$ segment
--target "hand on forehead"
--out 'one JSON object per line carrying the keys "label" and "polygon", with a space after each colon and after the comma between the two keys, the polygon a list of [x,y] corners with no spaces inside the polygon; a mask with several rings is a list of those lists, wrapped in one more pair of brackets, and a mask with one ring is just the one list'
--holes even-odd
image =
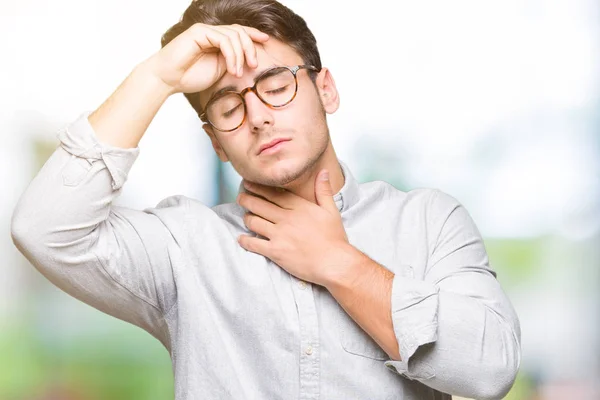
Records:
{"label": "hand on forehead", "polygon": [[290,66],[302,64],[302,59],[292,47],[274,38],[270,38],[266,43],[258,43],[254,42],[258,64],[257,68],[251,68],[245,61],[242,77],[238,77],[227,72],[209,88],[203,92],[204,104],[208,101],[212,94],[224,87],[229,86],[237,86],[239,91],[244,87],[253,85],[251,79],[263,72],[264,70],[274,66]]}
{"label": "hand on forehead", "polygon": [[[253,77],[265,69],[274,66],[294,66],[292,65],[302,64],[302,60],[292,47],[274,38],[270,38],[268,42],[264,43],[255,43],[258,63],[258,67],[255,69],[250,68],[247,64],[244,64],[244,75],[248,73]],[[230,76],[234,78],[238,77]]]}

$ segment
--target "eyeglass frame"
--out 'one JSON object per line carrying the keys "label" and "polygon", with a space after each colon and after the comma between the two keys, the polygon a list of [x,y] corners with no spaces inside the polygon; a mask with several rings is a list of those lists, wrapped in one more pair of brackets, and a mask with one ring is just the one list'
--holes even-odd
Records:
{"label": "eyeglass frame", "polygon": [[[207,103],[204,109],[207,110],[211,103],[229,94],[233,94],[237,95],[241,98],[244,109],[244,116],[239,125],[232,129],[226,130],[222,130],[214,126],[207,117],[205,110],[198,116],[202,121],[211,125],[215,129],[222,132],[230,132],[236,130],[245,123],[247,116],[247,107],[244,96],[248,92],[253,92],[261,101],[265,105],[272,109],[276,109],[284,106],[292,102],[296,97],[298,89],[298,83],[297,74],[300,69],[307,69],[316,72],[320,72],[317,67],[310,65],[297,65],[295,66],[275,66],[264,71],[255,79],[255,83],[252,87],[248,87],[239,92],[233,91],[225,91],[216,97],[213,96]],[[263,76],[274,70],[280,68],[286,68],[293,74],[295,82],[295,90],[293,95],[290,100],[283,104],[275,106],[263,99],[257,91],[257,85]]]}

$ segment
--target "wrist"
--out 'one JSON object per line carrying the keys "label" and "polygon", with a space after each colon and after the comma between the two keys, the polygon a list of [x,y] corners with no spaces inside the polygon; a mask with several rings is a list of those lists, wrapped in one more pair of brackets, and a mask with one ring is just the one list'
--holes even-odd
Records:
{"label": "wrist", "polygon": [[364,261],[365,255],[356,248],[348,243],[337,248],[335,252],[335,261],[325,268],[325,274],[322,285],[327,289],[331,291],[340,288],[352,288],[356,279],[361,265]]}
{"label": "wrist", "polygon": [[152,58],[150,58],[139,64],[133,69],[132,74],[136,76],[143,81],[159,95],[165,99],[176,92],[175,88],[164,81],[158,74]]}

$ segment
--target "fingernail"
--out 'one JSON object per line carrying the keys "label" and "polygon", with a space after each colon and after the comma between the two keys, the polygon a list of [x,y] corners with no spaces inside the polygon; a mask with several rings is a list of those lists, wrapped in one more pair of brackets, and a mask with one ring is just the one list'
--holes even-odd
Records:
{"label": "fingernail", "polygon": [[328,171],[324,171],[326,172],[322,173],[320,179],[323,181],[327,181],[329,179],[329,175]]}

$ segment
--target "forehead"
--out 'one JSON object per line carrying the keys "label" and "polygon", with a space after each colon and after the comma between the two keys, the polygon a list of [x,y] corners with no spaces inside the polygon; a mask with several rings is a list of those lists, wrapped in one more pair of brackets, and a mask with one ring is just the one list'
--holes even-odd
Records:
{"label": "forehead", "polygon": [[[258,66],[257,70],[262,67],[266,67],[273,64],[280,65],[293,65],[302,63],[302,59],[298,53],[290,46],[276,39],[271,37],[267,42],[259,43],[254,42],[257,52]],[[247,65],[245,65],[246,69]]]}
{"label": "forehead", "polygon": [[240,89],[254,85],[253,78],[259,75],[263,70],[273,66],[291,66],[304,63],[301,56],[290,46],[270,36],[268,41],[264,43],[258,43],[254,42],[258,63],[258,67],[253,69],[244,64],[244,75],[240,78],[226,72],[223,76],[210,87],[204,91],[200,92],[200,98],[202,105],[206,104],[213,93],[226,86],[232,85]]}

